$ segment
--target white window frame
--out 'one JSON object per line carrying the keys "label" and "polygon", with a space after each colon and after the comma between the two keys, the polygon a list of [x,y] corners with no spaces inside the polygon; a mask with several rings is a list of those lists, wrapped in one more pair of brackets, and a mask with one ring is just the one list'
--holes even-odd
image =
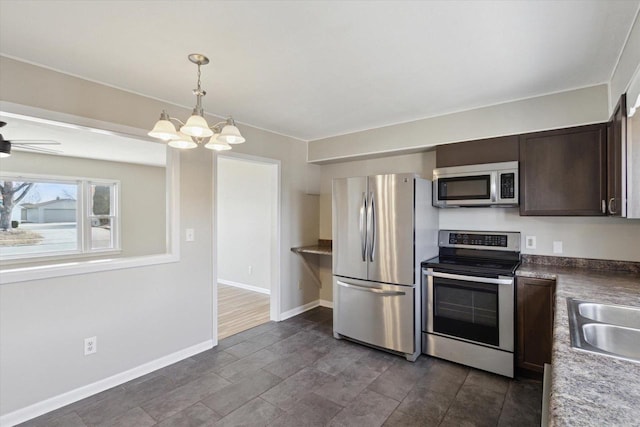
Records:
{"label": "white window frame", "polygon": [[[0,172],[0,180],[10,180],[43,183],[52,183],[77,185],[76,219],[77,235],[76,239],[77,245],[75,250],[42,252],[40,253],[8,255],[0,258],[1,264],[17,264],[91,257],[102,255],[116,255],[121,253],[120,222],[120,181],[112,179],[101,179],[81,177],[15,173],[16,172]],[[91,184],[96,185],[107,185],[113,187],[113,194],[111,195],[110,206],[112,215],[108,215],[114,218],[111,233],[112,247],[92,249],[91,230],[92,207]]]}

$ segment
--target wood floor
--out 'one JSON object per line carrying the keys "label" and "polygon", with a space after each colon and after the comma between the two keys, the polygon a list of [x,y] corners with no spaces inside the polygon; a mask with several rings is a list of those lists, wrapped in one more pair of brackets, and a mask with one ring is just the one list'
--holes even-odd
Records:
{"label": "wood floor", "polygon": [[220,340],[270,321],[270,296],[268,295],[250,291],[226,285],[218,284],[218,339]]}

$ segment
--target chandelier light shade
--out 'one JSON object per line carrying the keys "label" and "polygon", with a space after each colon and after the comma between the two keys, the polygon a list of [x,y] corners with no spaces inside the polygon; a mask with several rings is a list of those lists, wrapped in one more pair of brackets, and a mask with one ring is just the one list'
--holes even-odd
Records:
{"label": "chandelier light shade", "polygon": [[214,134],[211,138],[209,142],[204,147],[212,150],[219,151],[231,150],[232,148],[227,142],[219,138],[219,134]]}
{"label": "chandelier light shade", "polygon": [[[209,59],[201,54],[192,54],[187,57],[191,62],[197,65],[198,73],[197,88],[192,90],[197,100],[191,116],[184,122],[170,116],[163,110],[160,117],[148,135],[166,141],[170,147],[182,149],[190,149],[202,144],[207,148],[217,151],[231,150],[230,144],[239,144],[245,141],[231,116],[225,121],[209,126],[204,116],[202,105],[202,97],[207,94],[201,87],[201,66],[209,63]],[[178,132],[173,122],[179,123],[180,127]]]}

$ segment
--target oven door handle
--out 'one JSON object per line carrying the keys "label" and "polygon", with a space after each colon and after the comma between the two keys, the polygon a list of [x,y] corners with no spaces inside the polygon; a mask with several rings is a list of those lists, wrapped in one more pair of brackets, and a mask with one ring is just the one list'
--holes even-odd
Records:
{"label": "oven door handle", "polygon": [[511,278],[497,278],[499,279],[473,276],[460,275],[456,274],[446,273],[440,272],[424,271],[425,275],[439,278],[443,278],[455,280],[460,280],[470,282],[476,282],[492,284],[501,285],[512,285],[515,279]]}
{"label": "oven door handle", "polygon": [[366,286],[360,286],[358,285],[345,283],[341,281],[337,281],[337,284],[342,287],[378,294],[384,296],[399,296],[406,295],[406,292],[400,291],[389,291],[377,288],[370,287]]}

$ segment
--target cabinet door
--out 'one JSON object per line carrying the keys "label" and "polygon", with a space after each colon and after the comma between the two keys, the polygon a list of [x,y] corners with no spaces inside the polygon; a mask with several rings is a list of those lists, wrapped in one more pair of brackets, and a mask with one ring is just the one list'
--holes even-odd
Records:
{"label": "cabinet door", "polygon": [[549,280],[526,278],[518,277],[517,282],[517,344],[517,367],[531,372],[542,373],[545,363],[551,363],[551,356],[553,333],[553,312],[555,281]]}
{"label": "cabinet door", "polygon": [[575,216],[597,216],[606,215],[603,206],[606,196],[606,137],[607,123],[521,135],[520,140],[520,215]]}
{"label": "cabinet door", "polygon": [[607,213],[612,216],[626,216],[625,202],[623,198],[625,191],[625,172],[623,168],[626,143],[626,93],[620,99],[608,124],[607,153],[608,184],[607,187]]}

